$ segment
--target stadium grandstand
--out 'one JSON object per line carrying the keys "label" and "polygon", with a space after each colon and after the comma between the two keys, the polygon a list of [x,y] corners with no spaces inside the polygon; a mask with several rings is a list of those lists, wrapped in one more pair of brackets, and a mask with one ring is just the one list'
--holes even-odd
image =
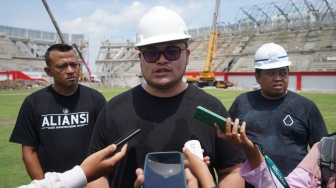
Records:
{"label": "stadium grandstand", "polygon": [[[253,64],[254,60],[254,52],[264,43],[273,42],[281,45],[287,50],[292,65],[290,69],[291,75],[289,89],[294,90],[324,90],[336,91],[336,0],[286,0],[238,8],[234,23],[224,22],[218,22],[216,26],[219,36],[217,40],[217,49],[215,58],[211,65],[211,71],[215,73],[220,80],[229,80],[236,83],[236,88],[251,89],[255,81]],[[61,42],[56,32],[50,32],[10,27],[0,25],[0,80],[10,77],[14,78],[14,71],[19,71],[27,75],[31,78],[41,78],[47,82],[51,81],[43,71],[44,63],[43,56],[46,50],[50,45]],[[139,65],[138,52],[134,48],[135,41],[113,42],[106,40],[101,42],[95,63],[97,68],[95,78],[100,81],[99,86],[106,87],[131,87],[143,82]],[[196,75],[204,70],[211,27],[189,28],[192,39],[189,43],[191,53],[185,76]],[[84,35],[63,33],[66,40],[76,44],[85,58],[88,47],[88,42],[84,40]],[[9,75],[10,70],[13,74]]]}
{"label": "stadium grandstand", "polygon": [[[322,76],[331,76],[333,79],[333,85],[331,90],[336,90],[335,78],[336,66],[336,4],[335,0],[284,0],[286,1],[274,2],[244,7],[241,7],[237,12],[235,23],[223,22],[217,23],[217,31],[219,34],[215,59],[211,66],[211,71],[223,75],[223,79],[232,77],[233,78],[237,75],[253,75],[254,70],[253,65],[255,52],[263,43],[273,42],[281,45],[287,50],[292,64],[290,71],[302,73],[325,72]],[[139,64],[138,53],[134,48],[134,42],[128,41],[121,43],[113,43],[108,40],[102,42],[96,62],[98,75],[107,86],[132,86],[142,81],[141,73]],[[187,74],[196,74],[204,69],[209,41],[209,36],[211,31],[211,27],[189,29],[189,32],[193,38],[188,45],[191,52],[189,65],[187,67]],[[253,86],[253,82],[239,85],[248,89]],[[304,86],[304,84],[299,87],[299,91]],[[298,89],[298,86],[293,86],[293,89]],[[246,79],[239,82],[246,82]]]}
{"label": "stadium grandstand", "polygon": [[[44,71],[45,64],[44,55],[47,50],[51,45],[62,42],[56,32],[51,32],[38,30],[34,30],[0,25],[0,80],[16,80],[28,85],[35,85],[33,84],[43,85],[52,81],[46,74]],[[70,41],[72,45],[74,42],[84,57],[88,46],[88,42],[84,40],[84,34],[72,34],[64,33],[63,36],[66,41]]]}

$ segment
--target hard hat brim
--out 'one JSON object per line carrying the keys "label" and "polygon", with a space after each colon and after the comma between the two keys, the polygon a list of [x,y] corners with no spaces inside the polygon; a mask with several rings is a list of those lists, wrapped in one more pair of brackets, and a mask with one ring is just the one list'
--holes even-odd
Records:
{"label": "hard hat brim", "polygon": [[135,45],[135,49],[139,49],[139,47],[148,45],[153,44],[161,43],[165,42],[181,40],[187,39],[191,39],[191,37],[190,35],[182,34],[167,34],[169,35],[159,36],[155,37],[147,38],[136,44]]}
{"label": "hard hat brim", "polygon": [[284,61],[280,63],[273,63],[265,64],[261,66],[254,66],[255,69],[273,69],[277,68],[286,67],[291,65],[291,62],[289,61]]}

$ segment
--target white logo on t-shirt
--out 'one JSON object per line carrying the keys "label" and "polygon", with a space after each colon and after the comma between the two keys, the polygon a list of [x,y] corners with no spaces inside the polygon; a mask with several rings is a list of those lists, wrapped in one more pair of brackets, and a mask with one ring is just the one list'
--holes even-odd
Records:
{"label": "white logo on t-shirt", "polygon": [[291,126],[294,122],[290,115],[287,115],[283,120],[284,124],[287,126]]}
{"label": "white logo on t-shirt", "polygon": [[42,122],[41,129],[58,129],[71,128],[82,127],[88,125],[89,125],[89,112],[84,112],[68,113],[67,109],[66,108],[62,110],[64,114],[48,114],[42,115]]}
{"label": "white logo on t-shirt", "polygon": [[70,111],[66,108],[64,108],[63,111],[64,114],[68,114],[69,112]]}

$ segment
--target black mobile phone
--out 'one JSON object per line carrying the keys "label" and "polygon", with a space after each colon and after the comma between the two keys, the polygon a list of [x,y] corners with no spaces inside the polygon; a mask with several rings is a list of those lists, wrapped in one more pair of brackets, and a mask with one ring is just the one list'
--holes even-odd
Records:
{"label": "black mobile phone", "polygon": [[116,148],[121,148],[125,143],[134,137],[141,132],[141,131],[140,127],[139,129],[133,130],[129,132],[125,135],[117,140],[112,144],[114,144],[118,147]]}
{"label": "black mobile phone", "polygon": [[[195,118],[210,126],[214,127],[214,123],[217,123],[223,132],[225,132],[226,122],[226,118],[223,117],[201,106],[197,106],[197,107],[194,113],[194,118]],[[232,127],[234,124],[234,122],[231,122]],[[239,131],[240,129],[240,124],[238,127]]]}
{"label": "black mobile phone", "polygon": [[146,154],[144,169],[145,182],[144,183],[143,188],[173,188],[171,187],[178,188],[186,188],[187,186],[185,175],[184,168],[183,156],[181,152],[174,151],[172,152],[154,152]]}

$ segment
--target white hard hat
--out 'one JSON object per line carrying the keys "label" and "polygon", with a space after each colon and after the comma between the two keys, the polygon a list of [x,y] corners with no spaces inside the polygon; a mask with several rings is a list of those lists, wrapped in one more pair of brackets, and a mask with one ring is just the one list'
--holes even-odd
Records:
{"label": "white hard hat", "polygon": [[279,45],[277,44],[272,43],[268,43],[263,45],[256,51],[254,59],[254,68],[257,69],[271,69],[289,66],[292,64],[289,60],[288,55],[285,49]]}
{"label": "white hard hat", "polygon": [[138,47],[147,45],[152,44],[170,41],[181,40],[186,39],[190,39],[191,37],[188,32],[187,26],[181,17],[175,12],[164,7],[160,6],[157,6],[152,8],[149,12],[144,15],[139,22],[137,29],[136,40],[135,48],[138,49]]}

